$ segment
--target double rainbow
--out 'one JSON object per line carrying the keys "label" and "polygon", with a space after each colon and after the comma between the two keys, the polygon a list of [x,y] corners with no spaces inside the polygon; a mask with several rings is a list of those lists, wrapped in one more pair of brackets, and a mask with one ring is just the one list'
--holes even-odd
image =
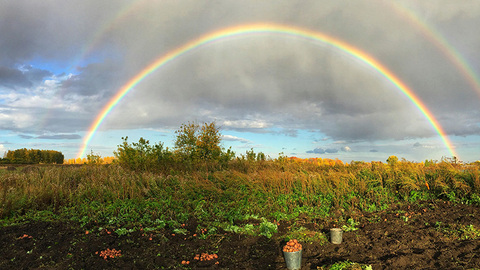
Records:
{"label": "double rainbow", "polygon": [[385,66],[368,54],[353,46],[335,38],[319,32],[301,28],[276,24],[249,24],[230,27],[209,33],[187,43],[175,49],[160,57],[147,66],[120,88],[113,98],[112,97],[108,103],[97,116],[85,136],[80,150],[77,156],[83,157],[89,143],[97,130],[107,116],[120,101],[138,84],[149,75],[161,67],[190,51],[227,38],[250,34],[275,34],[291,36],[324,43],[332,46],[356,58],[371,67],[393,84],[416,106],[427,119],[438,134],[449,151],[451,156],[457,156],[453,146],[445,132],[438,122],[422,101],[415,95],[413,91]]}

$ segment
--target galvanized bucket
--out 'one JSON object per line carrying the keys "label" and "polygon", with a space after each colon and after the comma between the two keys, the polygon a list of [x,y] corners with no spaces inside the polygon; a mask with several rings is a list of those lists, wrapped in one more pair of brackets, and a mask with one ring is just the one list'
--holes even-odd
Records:
{"label": "galvanized bucket", "polygon": [[331,227],[330,232],[331,243],[336,244],[342,244],[343,230],[339,228],[332,228]]}
{"label": "galvanized bucket", "polygon": [[300,250],[296,252],[283,252],[285,258],[287,269],[292,270],[297,270],[301,268],[301,262],[302,254],[302,250]]}

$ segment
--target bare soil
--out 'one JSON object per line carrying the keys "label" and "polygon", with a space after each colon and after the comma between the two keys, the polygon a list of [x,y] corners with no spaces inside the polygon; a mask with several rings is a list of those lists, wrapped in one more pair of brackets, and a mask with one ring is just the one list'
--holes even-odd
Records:
{"label": "bare soil", "polygon": [[[291,224],[284,222],[280,224],[278,233],[269,239],[263,236],[249,236],[219,231],[205,239],[199,237],[201,232],[196,220],[185,223],[186,234],[175,234],[169,229],[146,233],[139,231],[120,236],[114,232],[105,230],[86,233],[78,224],[65,222],[29,222],[24,224],[0,228],[0,269],[198,269],[286,269],[282,251],[285,240],[282,236],[288,231]],[[358,263],[371,265],[373,269],[465,269],[480,268],[480,239],[473,239],[480,228],[480,207],[437,201],[417,204],[392,205],[387,211],[372,213],[359,213],[356,218],[360,223],[356,231],[344,232],[342,244],[336,245],[329,243],[303,243],[302,269],[317,269],[347,260]],[[335,226],[335,219],[308,221],[303,225],[312,230],[317,230],[328,234],[328,228]],[[194,258],[202,253],[217,254],[217,258],[201,261]],[[100,255],[107,255],[106,259]]]}

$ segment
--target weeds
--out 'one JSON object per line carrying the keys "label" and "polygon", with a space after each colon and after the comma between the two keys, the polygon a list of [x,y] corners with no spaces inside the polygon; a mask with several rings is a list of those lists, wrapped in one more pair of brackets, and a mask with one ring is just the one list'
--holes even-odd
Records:
{"label": "weeds", "polygon": [[456,224],[449,224],[445,225],[441,222],[437,221],[435,225],[436,230],[441,232],[449,237],[452,237],[453,239],[468,240],[474,240],[480,238],[480,230],[473,225],[472,224],[468,225]]}

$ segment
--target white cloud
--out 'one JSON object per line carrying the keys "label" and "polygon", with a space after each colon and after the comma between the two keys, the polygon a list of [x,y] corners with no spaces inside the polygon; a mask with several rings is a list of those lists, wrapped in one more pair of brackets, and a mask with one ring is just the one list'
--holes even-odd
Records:
{"label": "white cloud", "polygon": [[263,120],[222,120],[224,121],[219,121],[220,125],[229,128],[253,129],[263,129],[267,128],[271,126],[272,125]]}
{"label": "white cloud", "polygon": [[244,138],[241,138],[236,136],[230,135],[226,134],[228,135],[222,135],[222,139],[226,141],[238,141],[244,143],[253,143],[249,140]]}

